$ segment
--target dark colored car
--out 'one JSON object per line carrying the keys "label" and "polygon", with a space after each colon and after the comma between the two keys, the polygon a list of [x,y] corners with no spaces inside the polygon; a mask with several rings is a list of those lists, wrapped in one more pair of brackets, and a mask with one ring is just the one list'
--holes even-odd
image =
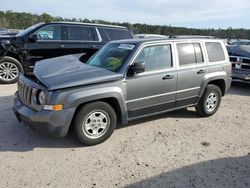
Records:
{"label": "dark colored car", "polygon": [[31,78],[21,75],[18,82],[18,88],[13,109],[17,118],[38,131],[62,137],[66,135],[71,127],[79,141],[85,145],[92,145],[100,143],[109,138],[118,124],[124,124],[133,120],[192,106],[196,108],[197,113],[205,117],[213,115],[219,108],[222,97],[229,88],[231,83],[231,66],[225,45],[221,40],[201,39],[138,39],[136,40],[121,40],[108,43],[85,63],[82,63],[78,55],[71,55],[45,60],[36,64],[34,72],[35,77]]}
{"label": "dark colored car", "polygon": [[230,56],[230,60],[232,64],[232,77],[234,81],[241,81],[250,83],[250,45],[237,45],[232,48],[228,48],[228,52]]}
{"label": "dark colored car", "polygon": [[134,38],[132,33],[124,27],[107,25],[64,22],[52,22],[50,23],[40,23],[32,26],[14,36],[1,36],[0,39],[1,43],[0,52],[0,83],[15,83],[18,78],[19,72],[32,73],[35,63],[40,60],[71,54],[85,53],[85,58],[86,60],[105,44],[111,40],[128,39]]}
{"label": "dark colored car", "polygon": [[20,32],[18,31],[6,31],[8,32],[4,32],[0,33],[0,37],[3,36],[7,36],[5,35],[10,36],[14,36]]}
{"label": "dark colored car", "polygon": [[250,40],[238,40],[240,41],[233,42],[232,45],[238,46],[239,45],[250,45]]}

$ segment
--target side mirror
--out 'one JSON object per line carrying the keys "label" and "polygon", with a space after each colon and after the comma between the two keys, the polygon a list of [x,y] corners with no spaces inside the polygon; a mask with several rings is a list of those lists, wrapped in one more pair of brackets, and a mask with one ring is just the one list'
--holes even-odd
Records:
{"label": "side mirror", "polygon": [[33,34],[29,35],[29,41],[34,42],[36,42],[38,40],[38,36],[36,34]]}
{"label": "side mirror", "polygon": [[145,72],[145,62],[135,62],[134,64],[130,66],[129,70],[129,74],[130,72],[132,74]]}

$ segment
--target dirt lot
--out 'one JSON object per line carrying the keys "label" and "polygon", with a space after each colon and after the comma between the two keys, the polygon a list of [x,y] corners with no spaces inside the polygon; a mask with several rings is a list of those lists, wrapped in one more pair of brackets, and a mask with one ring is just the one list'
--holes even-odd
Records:
{"label": "dirt lot", "polygon": [[221,107],[215,115],[209,118],[201,118],[195,113],[193,108],[163,115],[141,121],[133,122],[123,128],[117,129],[109,140],[102,144],[92,147],[80,147],[70,134],[66,139],[57,139],[48,137],[35,132],[22,124],[18,123],[11,110],[13,99],[13,95],[16,89],[16,85],[0,85],[0,187],[7,187],[92,187],[207,187],[250,187],[250,85],[235,83],[223,99]]}

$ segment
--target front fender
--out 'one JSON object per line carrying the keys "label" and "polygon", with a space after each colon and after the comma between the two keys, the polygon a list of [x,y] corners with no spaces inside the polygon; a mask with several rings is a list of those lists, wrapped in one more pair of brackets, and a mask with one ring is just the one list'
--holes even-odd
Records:
{"label": "front fender", "polygon": [[1,58],[5,56],[7,52],[6,48],[4,44],[0,44],[0,58]]}
{"label": "front fender", "polygon": [[121,88],[117,87],[107,87],[105,88],[97,88],[79,91],[77,91],[73,93],[70,94],[65,101],[64,106],[66,108],[76,108],[80,105],[85,103],[97,100],[105,99],[110,98],[114,98],[118,101],[122,114],[125,114],[127,110],[126,111],[125,101],[125,97]]}

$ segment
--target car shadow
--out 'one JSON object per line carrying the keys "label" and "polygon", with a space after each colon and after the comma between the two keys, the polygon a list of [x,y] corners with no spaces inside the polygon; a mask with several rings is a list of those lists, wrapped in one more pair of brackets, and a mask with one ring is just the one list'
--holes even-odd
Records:
{"label": "car shadow", "polygon": [[168,112],[157,115],[155,115],[147,117],[142,118],[135,120],[130,121],[128,124],[124,125],[119,125],[117,128],[117,129],[124,128],[140,124],[144,123],[161,119],[171,118],[172,119],[177,119],[188,118],[193,119],[202,118],[204,117],[199,116],[194,109],[195,108],[185,108],[176,111]]}
{"label": "car shadow", "polygon": [[81,146],[73,136],[73,135],[70,131],[66,138],[56,138],[46,135],[41,134],[31,129],[27,125],[18,122],[12,110],[14,96],[5,96],[0,98],[0,136],[0,152],[8,151],[23,152],[32,150],[35,148],[73,148]]}
{"label": "car shadow", "polygon": [[[42,134],[31,129],[23,123],[19,123],[16,118],[12,110],[14,96],[5,96],[0,98],[0,111],[2,112],[0,115],[0,152],[10,151],[19,152],[31,151],[35,148],[73,148],[82,147],[74,137],[71,131],[69,133],[65,138],[56,138],[46,135]],[[148,122],[162,118],[195,118],[200,117],[193,111],[187,110],[183,109],[185,110],[180,110],[176,112],[159,115],[154,116],[130,122],[129,124],[122,126],[118,126],[117,129],[124,128],[135,125],[145,122]]]}
{"label": "car shadow", "polygon": [[250,187],[250,154],[240,157],[231,157],[212,160],[199,163],[177,169],[167,172],[162,173],[156,176],[145,179],[132,184],[127,186],[127,188],[174,188],[193,188],[197,187],[198,188],[202,187],[205,188],[218,187],[225,188],[246,187]]}
{"label": "car shadow", "polygon": [[[32,150],[35,148],[69,148],[82,147],[73,136],[71,132],[68,134],[66,138],[55,138],[45,135],[39,133],[31,129],[27,126],[22,123],[19,123],[11,109],[13,105],[14,96],[2,96],[0,99],[0,135],[0,151],[8,151],[23,152]],[[149,117],[136,120],[130,122],[126,125],[122,126],[118,126],[117,129],[124,128],[164,118],[172,118],[176,119],[185,118],[201,118],[195,111],[192,107],[187,109],[179,110],[174,112],[166,113],[159,115]],[[242,83],[233,83],[228,93],[231,95],[250,96],[250,85]]]}
{"label": "car shadow", "polygon": [[228,91],[228,94],[233,95],[246,96],[250,96],[250,83],[238,82],[234,81],[234,83],[233,81],[231,87]]}

